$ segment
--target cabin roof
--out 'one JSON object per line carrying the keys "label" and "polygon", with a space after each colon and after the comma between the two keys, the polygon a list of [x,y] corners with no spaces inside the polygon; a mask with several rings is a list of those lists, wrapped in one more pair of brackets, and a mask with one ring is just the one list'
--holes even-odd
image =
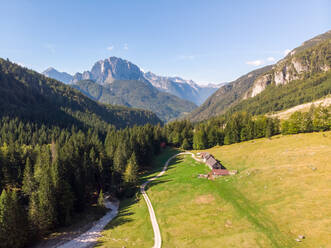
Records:
{"label": "cabin roof", "polygon": [[212,166],[218,163],[216,159],[214,157],[210,156],[206,161],[206,164],[210,166]]}

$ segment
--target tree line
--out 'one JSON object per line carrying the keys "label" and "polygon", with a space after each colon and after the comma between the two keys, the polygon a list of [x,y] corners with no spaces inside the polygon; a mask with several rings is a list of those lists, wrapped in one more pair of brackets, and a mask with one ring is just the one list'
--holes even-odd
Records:
{"label": "tree line", "polygon": [[175,146],[185,149],[206,149],[218,145],[226,145],[264,137],[270,137],[279,134],[293,134],[305,132],[324,131],[331,130],[331,117],[329,108],[320,106],[316,107],[312,105],[309,111],[305,113],[297,112],[293,113],[288,120],[282,121],[276,118],[265,116],[254,116],[246,112],[237,112],[212,118],[204,122],[193,124],[187,120],[177,121],[165,125],[165,134],[167,141]]}

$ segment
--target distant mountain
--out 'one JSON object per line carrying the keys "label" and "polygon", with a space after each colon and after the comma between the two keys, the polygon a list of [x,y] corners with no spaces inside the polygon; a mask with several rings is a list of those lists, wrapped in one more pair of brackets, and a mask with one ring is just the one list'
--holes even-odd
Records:
{"label": "distant mountain", "polygon": [[47,125],[56,125],[62,127],[70,127],[73,125],[83,128],[93,127],[105,130],[109,123],[115,127],[122,128],[135,125],[142,125],[147,123],[156,124],[161,122],[159,118],[152,112],[145,110],[141,110],[124,107],[116,107],[95,102],[69,86],[31,70],[22,67],[7,60],[0,59],[0,117],[18,118],[23,120],[40,123]]}
{"label": "distant mountain", "polygon": [[193,102],[198,105],[202,104],[205,100],[219,88],[223,84],[215,85],[211,84],[204,86],[199,85],[191,80],[185,80],[179,77],[172,77],[158,76],[150,72],[143,74],[147,80],[155,87],[161,91],[167,92],[175,95],[179,97]]}
{"label": "distant mountain", "polygon": [[195,121],[199,121],[230,111],[245,111],[255,114],[263,114],[272,111],[277,111],[320,98],[331,93],[331,77],[330,73],[331,63],[331,30],[305,42],[300,46],[294,49],[283,59],[279,61],[274,65],[261,68],[251,72],[236,80],[222,87],[218,90],[201,106],[193,111],[189,118]]}
{"label": "distant mountain", "polygon": [[72,86],[91,98],[101,102],[116,105],[121,105],[129,107],[142,108],[155,112],[163,121],[168,121],[183,115],[187,114],[197,107],[195,104],[186,100],[181,99],[174,95],[159,91],[148,82],[133,80],[116,80],[109,84],[102,84],[102,85],[90,80],[82,80],[72,85]]}
{"label": "distant mountain", "polygon": [[76,73],[73,78],[71,82],[75,83],[82,80],[91,80],[97,83],[102,84],[109,84],[116,80],[137,80],[146,82],[148,81],[144,78],[144,74],[139,67],[132,63],[126,60],[120,58],[114,57],[110,57],[110,58],[96,62],[92,67],[91,71],[86,71],[82,73]]}
{"label": "distant mountain", "polygon": [[60,72],[53,68],[54,67],[49,67],[49,68],[42,72],[42,74],[50,78],[52,78],[64,83],[69,84],[73,80],[73,76],[65,72]]}
{"label": "distant mountain", "polygon": [[193,102],[197,105],[201,104],[223,84],[211,84],[203,86],[197,84],[191,80],[185,80],[179,77],[168,77],[158,76],[150,72],[145,73],[136,65],[126,60],[115,57],[111,57],[104,60],[100,60],[94,64],[90,71],[85,71],[82,73],[77,73],[73,76],[66,73],[61,73],[52,68],[48,69],[42,73],[49,77],[56,79],[65,83],[76,83],[82,80],[90,80],[102,85],[109,84],[117,80],[134,80],[151,83],[156,88],[160,91],[169,93],[189,101]]}

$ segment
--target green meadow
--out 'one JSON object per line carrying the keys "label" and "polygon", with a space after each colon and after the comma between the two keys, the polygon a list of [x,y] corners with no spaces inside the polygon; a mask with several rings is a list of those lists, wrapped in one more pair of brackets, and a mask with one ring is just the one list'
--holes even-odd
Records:
{"label": "green meadow", "polygon": [[[331,177],[330,161],[331,147],[331,132],[276,136],[269,139],[264,138],[226,146],[216,147],[206,150],[211,153],[217,158],[229,169],[239,170],[236,175],[210,180],[198,178],[198,175],[209,171],[205,165],[195,161],[189,156],[181,156],[174,159],[171,163],[166,174],[149,185],[147,192],[151,200],[160,226],[163,243],[162,247],[303,247],[328,247],[331,242],[330,236],[331,224],[331,193],[330,189]],[[153,247],[153,233],[146,204],[138,194],[137,198],[122,200],[119,215],[105,229],[97,247]],[[170,156],[178,151],[168,149],[155,159],[155,171],[143,177],[142,182],[162,169],[164,163]],[[305,235],[301,242],[297,242],[298,235]]]}

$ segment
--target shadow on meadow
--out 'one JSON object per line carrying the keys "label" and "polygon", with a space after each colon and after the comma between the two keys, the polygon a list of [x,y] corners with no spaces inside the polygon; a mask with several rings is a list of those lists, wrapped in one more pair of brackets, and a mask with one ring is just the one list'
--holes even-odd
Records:
{"label": "shadow on meadow", "polygon": [[[130,216],[135,214],[130,210],[131,206],[137,203],[138,201],[143,200],[140,196],[140,189],[141,188],[137,187],[137,192],[133,197],[120,199],[120,203],[119,212],[117,216],[109,223],[107,225],[103,230],[106,231],[117,227],[133,221],[133,220]],[[164,164],[169,158],[171,156],[180,152],[177,150],[168,148],[161,154],[154,159],[152,169],[142,175],[140,178],[138,185],[140,185],[146,181],[156,176],[156,175],[163,170]],[[172,181],[168,179],[163,179],[164,175],[152,181],[147,185],[145,189],[148,194],[148,190],[153,186]],[[175,165],[181,159],[176,157],[168,164],[168,170],[172,169]],[[102,246],[104,242],[99,241],[96,246]]]}

